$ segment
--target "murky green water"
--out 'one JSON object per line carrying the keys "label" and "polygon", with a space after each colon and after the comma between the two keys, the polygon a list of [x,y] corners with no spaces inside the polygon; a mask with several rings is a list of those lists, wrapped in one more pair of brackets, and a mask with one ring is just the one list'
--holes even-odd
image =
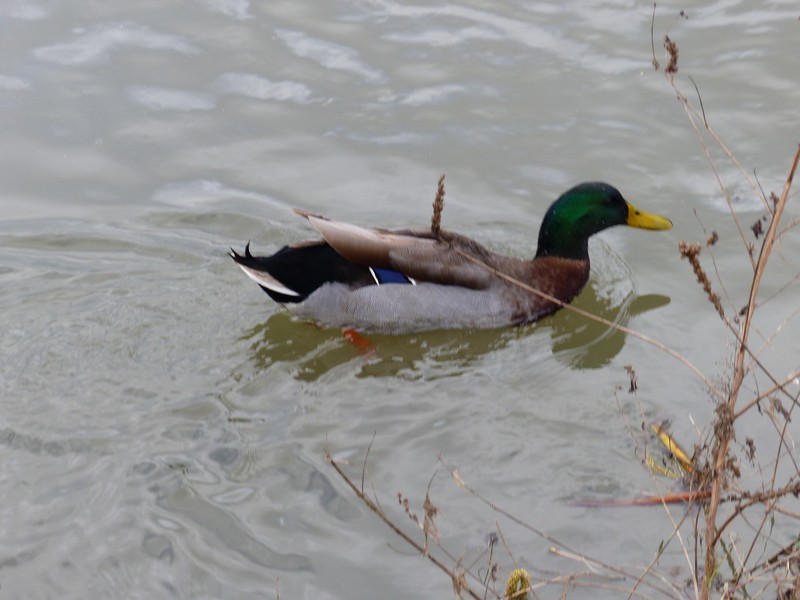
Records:
{"label": "murky green water", "polygon": [[[448,597],[452,582],[407,548],[359,502],[323,459],[327,447],[358,479],[369,442],[368,479],[386,508],[413,534],[415,528],[395,505],[398,490],[420,508],[431,475],[444,546],[468,563],[481,554],[500,517],[455,486],[439,464],[439,454],[476,490],[577,551],[634,569],[648,562],[673,528],[661,509],[596,510],[571,506],[573,499],[631,497],[654,489],[635,452],[642,419],[670,419],[675,436],[692,446],[714,410],[701,382],[679,363],[650,346],[564,311],[534,326],[513,330],[448,332],[372,338],[377,355],[365,359],[337,332],[290,320],[226,258],[229,245],[267,252],[312,233],[288,208],[296,206],[367,225],[426,225],[439,174],[447,173],[445,226],[469,234],[498,251],[532,255],[541,216],[551,200],[576,181],[606,179],[642,208],[669,215],[676,227],[663,234],[616,228],[592,243],[593,277],[577,305],[658,339],[687,357],[714,379],[725,371],[732,342],[676,249],[678,241],[720,233],[713,253],[729,315],[743,306],[752,270],[713,173],[669,83],[651,68],[650,4],[626,2],[567,4],[465,2],[433,6],[384,1],[251,3],[246,0],[116,3],[11,1],[0,7],[0,326],[0,598],[266,598],[285,598]],[[797,6],[776,0],[752,8],[747,2],[713,2],[679,16],[680,5],[659,5],[655,24],[657,52],[665,31],[680,45],[679,87],[694,99],[691,74],[699,86],[708,120],[767,191],[780,190],[798,139]],[[762,310],[755,339],[767,346],[761,358],[781,377],[800,367],[796,311],[800,295],[795,281]],[[550,543],[499,521],[514,558],[539,578],[585,570],[580,564],[548,554]],[[800,241],[791,228],[776,249],[764,287],[768,296],[797,275]],[[748,240],[763,206],[732,165],[719,162]],[[755,414],[742,433],[768,449],[772,427]],[[661,561],[682,582],[688,569],[676,545]],[[619,597],[621,591],[575,588],[572,597]],[[626,364],[638,374],[639,394],[629,396]],[[560,597],[561,586],[542,589],[541,597]],[[785,222],[800,217],[795,195]],[[501,577],[514,565],[502,554]]]}

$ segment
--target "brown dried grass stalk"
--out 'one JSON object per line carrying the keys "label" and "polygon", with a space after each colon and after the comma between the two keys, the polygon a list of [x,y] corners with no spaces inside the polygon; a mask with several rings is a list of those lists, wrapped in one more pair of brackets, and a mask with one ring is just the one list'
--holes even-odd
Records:
{"label": "brown dried grass stalk", "polygon": [[441,219],[444,206],[445,187],[444,186],[445,175],[443,174],[438,181],[437,192],[433,204],[433,211],[431,223],[431,232],[437,237],[439,237],[441,229]]}
{"label": "brown dried grass stalk", "polygon": [[[735,436],[736,419],[776,391],[791,397],[785,388],[791,377],[778,381],[748,348],[748,339],[757,305],[756,301],[765,267],[776,239],[780,237],[779,224],[800,158],[800,147],[796,152],[780,198],[772,197],[772,203],[768,202],[765,194],[711,127],[708,122],[697,85],[691,78],[701,104],[701,110],[697,110],[679,88],[675,80],[677,68],[678,48],[676,43],[665,35],[664,42],[669,62],[663,73],[674,89],[699,140],[728,205],[753,269],[748,301],[740,316],[738,332],[724,316],[717,295],[713,293],[710,283],[699,262],[699,245],[682,243],[681,254],[690,261],[698,279],[723,320],[735,335],[737,347],[726,399],[718,402],[713,425],[713,439],[705,475],[710,483],[711,496],[705,511],[704,585],[700,587],[700,599],[707,600],[712,582],[718,571],[717,553],[723,532],[736,521],[745,507],[757,504],[764,506],[764,516],[751,546],[741,559],[735,580],[733,593],[742,586],[741,580],[750,581],[755,569],[750,570],[751,576],[744,577],[746,566],[757,539],[770,516],[777,510],[777,500],[796,489],[792,484],[778,488],[776,484],[777,467],[781,454],[781,447],[786,447],[786,427],[775,427],[780,439],[771,482],[765,482],[766,496],[755,495],[753,502],[742,503],[717,527],[717,516],[723,497],[722,492],[732,474],[736,474],[736,462],[730,454],[730,448]],[[729,193],[723,183],[700,128],[706,131],[762,199],[771,219],[757,259],[732,206]],[[761,393],[744,407],[737,410],[737,404],[744,379],[750,368],[745,363],[746,354],[775,385],[766,393]],[[661,69],[653,52],[653,64],[657,71]],[[752,231],[756,237],[763,232],[760,226]],[[723,547],[724,552],[730,557],[728,548]],[[794,408],[798,398],[792,398]]]}
{"label": "brown dried grass stalk", "polygon": [[783,191],[776,205],[757,260],[745,313],[741,323],[741,327],[729,394],[727,400],[718,404],[714,425],[714,439],[711,454],[711,494],[706,513],[706,525],[705,538],[706,542],[704,566],[705,582],[701,589],[701,600],[707,600],[713,576],[717,573],[717,543],[723,530],[732,522],[728,519],[721,528],[717,528],[716,522],[723,488],[729,473],[729,449],[735,435],[735,426],[736,405],[746,371],[745,365],[746,345],[757,305],[756,300],[765,268],[773,248],[781,217],[786,204],[800,157],[800,147],[798,147],[784,185]]}
{"label": "brown dried grass stalk", "polygon": [[[770,515],[783,510],[776,504],[783,496],[800,494],[800,466],[797,478],[782,486],[776,484],[777,466],[781,450],[775,459],[773,477],[757,492],[726,493],[729,480],[739,474],[730,450],[735,437],[736,420],[751,408],[778,391],[786,394],[785,386],[798,374],[793,374],[781,381],[775,378],[749,349],[747,344],[757,305],[757,297],[766,265],[776,240],[786,231],[780,232],[779,225],[800,159],[800,147],[796,152],[781,194],[770,206],[761,194],[771,218],[756,260],[734,211],[728,194],[700,130],[701,125],[757,191],[755,184],[736,158],[708,124],[704,109],[698,111],[675,84],[679,46],[666,36],[664,46],[668,54],[668,63],[663,72],[675,90],[697,135],[730,208],[732,217],[748,252],[753,272],[747,304],[738,323],[738,329],[726,318],[718,295],[714,293],[709,278],[699,261],[700,245],[682,242],[679,248],[682,256],[687,259],[712,304],[736,337],[736,352],[730,380],[723,391],[686,358],[652,338],[562,302],[499,271],[463,251],[463,257],[491,271],[511,284],[519,286],[564,308],[649,343],[682,362],[706,384],[717,402],[713,426],[713,435],[703,476],[708,485],[698,492],[709,497],[704,507],[705,527],[703,549],[699,546],[701,513],[696,513],[695,530],[695,563],[703,562],[704,579],[701,585],[693,575],[700,570],[690,564],[695,592],[701,600],[708,600],[713,580],[719,570],[718,552],[721,547],[735,573],[731,581],[730,597],[760,575],[772,573],[790,560],[800,564],[797,552],[792,544],[768,560],[749,568],[747,564],[756,542]],[[403,539],[450,577],[457,597],[464,593],[473,598],[481,597],[469,586],[468,578],[487,586],[483,593],[498,595],[488,589],[488,582],[477,577],[441,547],[434,522],[437,512],[427,493],[423,508],[425,517],[422,523],[403,496],[398,497],[406,512],[423,530],[425,544],[420,544],[395,525],[379,505],[364,494],[364,471],[360,491],[327,452],[325,457],[358,497]],[[513,522],[555,544],[551,552],[570,557],[593,570],[636,581],[628,596],[643,596],[637,589],[641,584],[666,597],[681,597],[684,591],[668,578],[652,571],[661,550],[646,569],[638,576],[622,568],[601,562],[571,550],[548,535],[499,508],[464,483],[457,470],[448,468],[456,484]],[[744,511],[756,505],[764,506],[764,515],[753,542],[741,558],[738,569],[733,566],[730,547],[724,545],[722,534],[743,516]],[[748,368],[746,356],[775,384],[743,407],[736,407]],[[439,180],[431,224],[432,234],[439,236],[444,200],[444,175]],[[587,585],[602,588],[602,584],[581,582],[582,572],[556,577],[531,588],[567,581],[570,586]],[[454,563],[449,567],[430,553],[430,541]],[[719,509],[723,502],[735,503],[733,510],[717,525]],[[776,427],[782,446],[786,446],[786,423],[784,428]],[[718,237],[714,231],[707,241],[706,246],[714,245]],[[679,536],[680,523],[673,522],[673,536]],[[784,416],[786,422],[799,398],[792,398],[794,405]],[[653,64],[658,71],[660,66],[653,53]]]}
{"label": "brown dried grass stalk", "polygon": [[687,259],[690,263],[699,283],[701,283],[710,301],[715,307],[721,318],[725,318],[719,295],[713,292],[709,278],[700,264],[699,257],[701,250],[701,245],[698,243],[692,243],[682,240],[679,244],[679,251],[682,257]]}
{"label": "brown dried grass stalk", "polygon": [[[485,600],[485,596],[480,595],[471,589],[467,581],[465,571],[457,564],[453,569],[429,552],[428,543],[431,538],[438,546],[438,531],[433,539],[429,532],[425,532],[425,541],[422,545],[405,532],[389,518],[384,510],[379,504],[368,497],[342,469],[340,465],[326,448],[325,459],[362,502],[401,538],[450,577],[457,595],[460,599],[462,592],[475,600]],[[398,500],[408,516],[424,529],[415,513],[410,510],[410,503],[398,492]],[[435,511],[431,511],[432,503],[424,508],[426,519],[435,517]],[[429,497],[426,497],[426,502],[430,502]],[[364,473],[362,470],[362,482]]]}

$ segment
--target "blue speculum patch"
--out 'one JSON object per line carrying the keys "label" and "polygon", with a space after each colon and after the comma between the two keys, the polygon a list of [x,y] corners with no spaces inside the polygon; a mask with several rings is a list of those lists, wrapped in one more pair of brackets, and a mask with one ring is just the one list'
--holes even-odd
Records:
{"label": "blue speculum patch", "polygon": [[411,279],[399,272],[387,269],[371,268],[374,277],[378,285],[391,284],[412,284]]}

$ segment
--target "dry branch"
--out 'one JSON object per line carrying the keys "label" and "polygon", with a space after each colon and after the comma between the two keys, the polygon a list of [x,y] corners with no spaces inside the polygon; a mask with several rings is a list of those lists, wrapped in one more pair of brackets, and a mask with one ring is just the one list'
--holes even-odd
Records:
{"label": "dry branch", "polygon": [[527,291],[545,299],[554,304],[569,311],[580,315],[586,318],[600,323],[643,341],[668,354],[682,363],[701,379],[711,392],[720,399],[724,398],[722,391],[701,371],[685,357],[676,351],[651,337],[609,320],[562,301],[555,297],[529,285],[489,265],[459,248],[454,247],[453,250],[460,254],[469,261],[488,270],[502,279]]}
{"label": "dry branch", "polygon": [[421,545],[407,534],[388,518],[386,514],[380,506],[363,493],[341,468],[339,464],[326,449],[325,459],[362,502],[385,523],[400,537],[407,543],[413,547],[422,555],[448,575],[453,583],[454,589],[466,593],[475,600],[484,600],[481,596],[474,592],[469,586],[464,573],[450,568],[430,553],[427,549],[428,536],[426,536],[425,546]]}
{"label": "dry branch", "polygon": [[[716,528],[716,518],[721,498],[721,493],[730,468],[729,447],[735,435],[734,425],[738,396],[745,374],[745,365],[746,345],[756,307],[756,300],[765,268],[773,247],[781,216],[785,207],[800,157],[800,146],[796,152],[780,198],[777,203],[760,251],[752,281],[746,310],[741,326],[730,391],[727,400],[719,404],[717,408],[714,429],[714,442],[712,450],[711,495],[707,509],[705,538],[706,544],[704,566],[705,584],[702,588],[701,600],[707,600],[712,577],[717,571],[716,546],[724,527]],[[725,527],[731,522],[726,520]]]}

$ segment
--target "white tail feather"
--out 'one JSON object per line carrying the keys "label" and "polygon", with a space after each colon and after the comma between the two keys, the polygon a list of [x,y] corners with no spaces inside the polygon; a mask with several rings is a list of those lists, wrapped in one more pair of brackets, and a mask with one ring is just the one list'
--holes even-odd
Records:
{"label": "white tail feather", "polygon": [[298,297],[301,295],[300,294],[290,289],[266,272],[255,270],[241,264],[238,265],[248,277],[260,285],[270,290],[283,295]]}

